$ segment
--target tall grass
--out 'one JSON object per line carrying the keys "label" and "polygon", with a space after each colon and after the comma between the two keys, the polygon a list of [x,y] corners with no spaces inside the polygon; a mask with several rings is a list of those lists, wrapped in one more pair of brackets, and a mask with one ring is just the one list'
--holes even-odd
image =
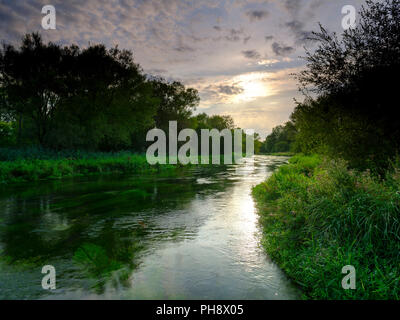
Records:
{"label": "tall grass", "polygon": [[151,172],[157,172],[161,170],[170,170],[179,166],[165,165],[157,165],[151,166],[147,161],[145,155],[138,155],[126,153],[121,154],[102,154],[97,157],[89,158],[84,157],[80,158],[66,158],[42,160],[43,159],[23,159],[11,161],[4,161],[0,162],[0,183],[4,183],[24,182],[51,179],[58,179],[66,177],[78,176],[94,174],[109,173],[128,173]]}
{"label": "tall grass", "polygon": [[[256,200],[264,229],[263,244],[269,254],[303,290],[306,298],[319,299],[400,299],[400,169],[396,164],[383,180],[373,176],[367,171],[362,173],[348,169],[346,163],[342,161],[325,160],[318,156],[294,156],[288,165],[283,166],[266,181],[253,189],[253,194]],[[340,272],[345,265],[352,265],[356,268],[357,284],[356,290],[344,290],[340,284],[345,275]]]}
{"label": "tall grass", "polygon": [[73,159],[94,159],[115,158],[132,155],[132,152],[128,151],[110,152],[93,152],[81,150],[56,150],[45,148],[38,146],[28,146],[23,148],[0,147],[0,161],[32,160],[50,160]]}
{"label": "tall grass", "polygon": [[[157,172],[169,170],[174,170],[183,166],[176,158],[177,165],[163,164],[149,165],[145,154],[135,154],[128,151],[122,151],[114,153],[79,151],[81,150],[71,151],[66,150],[58,151],[36,147],[31,147],[23,149],[0,148],[0,184],[5,184],[17,182],[24,182],[51,179],[58,179],[66,177],[108,173],[128,173]],[[220,154],[219,159],[221,166],[224,162],[224,156]],[[211,166],[213,158],[210,154],[208,161]],[[198,156],[197,160],[199,164],[204,160]],[[166,160],[168,164],[171,158]]]}

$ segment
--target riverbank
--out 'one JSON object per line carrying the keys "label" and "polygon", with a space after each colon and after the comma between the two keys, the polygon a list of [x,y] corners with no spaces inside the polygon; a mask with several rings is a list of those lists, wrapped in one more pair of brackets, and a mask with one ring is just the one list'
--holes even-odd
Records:
{"label": "riverbank", "polygon": [[[167,164],[159,164],[153,165],[149,164],[145,154],[138,154],[127,151],[116,152],[116,153],[76,151],[57,151],[32,147],[34,148],[14,149],[0,148],[0,184],[6,184],[22,182],[29,182],[43,180],[52,180],[72,177],[93,175],[100,174],[123,173],[129,174],[136,173],[156,173],[170,171],[181,170],[188,167],[196,166],[198,164],[191,164],[183,165],[178,160],[174,160],[179,164],[168,164],[169,160],[167,158]],[[224,162],[224,156],[220,155],[220,162],[222,166]],[[200,155],[198,159],[199,164],[203,162]],[[211,155],[208,163],[212,163]],[[208,164],[200,164],[206,167]]]}
{"label": "riverbank", "polygon": [[117,173],[142,173],[157,172],[171,170],[176,170],[180,165],[149,165],[145,155],[124,152],[122,153],[109,154],[103,153],[87,153],[67,155],[62,154],[58,156],[45,154],[42,158],[34,158],[26,157],[16,158],[11,161],[0,161],[0,183],[5,184],[20,182],[26,182],[42,180],[57,179],[80,176],[100,174]]}
{"label": "riverbank", "polygon": [[260,155],[273,156],[278,156],[291,157],[296,155],[296,153],[290,152],[277,152],[275,153],[260,153]]}
{"label": "riverbank", "polygon": [[[398,165],[380,181],[368,172],[359,173],[348,169],[344,162],[324,160],[318,156],[302,156],[298,155],[290,159],[289,164],[281,167],[265,182],[257,186],[253,190],[263,228],[262,244],[270,256],[304,292],[305,298],[318,299],[400,299],[400,225],[399,221],[400,211],[400,170]],[[353,265],[356,270],[356,290],[344,290],[341,285],[343,277],[342,268],[347,265]]]}

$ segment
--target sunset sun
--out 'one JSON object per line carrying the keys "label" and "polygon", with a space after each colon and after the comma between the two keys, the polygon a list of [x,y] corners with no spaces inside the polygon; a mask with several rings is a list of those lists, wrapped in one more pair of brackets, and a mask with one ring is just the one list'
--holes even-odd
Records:
{"label": "sunset sun", "polygon": [[265,74],[261,73],[254,73],[252,74],[242,75],[238,77],[238,81],[240,85],[242,90],[239,94],[234,97],[234,102],[244,102],[253,100],[260,97],[264,97],[268,96],[270,91],[266,82],[265,81]]}

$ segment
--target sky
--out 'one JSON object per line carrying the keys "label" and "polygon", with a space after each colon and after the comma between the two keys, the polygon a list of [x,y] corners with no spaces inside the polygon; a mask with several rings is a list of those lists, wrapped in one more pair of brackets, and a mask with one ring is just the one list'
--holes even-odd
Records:
{"label": "sky", "polygon": [[[256,130],[263,138],[276,126],[288,121],[296,101],[302,101],[302,96],[293,75],[305,67],[305,47],[312,52],[316,44],[306,39],[311,31],[317,31],[320,22],[328,31],[342,33],[342,6],[351,4],[358,10],[365,0],[85,0],[0,0],[0,41],[18,45],[23,35],[32,32],[40,32],[46,41],[51,41],[64,45],[77,44],[84,47],[90,44],[103,43],[109,47],[117,45],[121,48],[133,50],[135,61],[140,64],[146,73],[161,76],[169,80],[177,80],[199,91],[201,101],[195,113],[205,112],[209,114],[231,115],[239,128]],[[56,30],[44,30],[41,25],[43,5],[52,4],[56,10]]]}

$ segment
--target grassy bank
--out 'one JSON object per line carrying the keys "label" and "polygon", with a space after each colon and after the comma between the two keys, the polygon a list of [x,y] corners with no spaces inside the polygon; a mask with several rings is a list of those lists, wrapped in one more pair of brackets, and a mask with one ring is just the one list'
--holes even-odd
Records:
{"label": "grassy bank", "polygon": [[[344,162],[324,160],[318,156],[296,156],[291,158],[289,164],[281,167],[265,182],[257,186],[253,190],[264,230],[263,237],[263,245],[268,253],[293,280],[302,288],[306,298],[317,299],[400,299],[400,170],[398,165],[383,180],[379,180],[367,172],[361,173],[349,170]],[[353,265],[356,270],[356,290],[343,290],[341,283],[344,276],[341,272],[344,265]]]}
{"label": "grassy bank", "polygon": [[19,160],[7,162],[0,162],[0,183],[5,183],[24,182],[51,179],[57,179],[69,177],[95,174],[114,173],[125,173],[156,172],[160,170],[174,169],[173,165],[151,166],[147,163],[145,156],[139,155],[125,155],[125,156],[96,159],[70,159],[48,160]]}
{"label": "grassy bank", "polygon": [[[128,151],[113,153],[96,152],[74,151],[56,151],[37,148],[17,149],[0,148],[0,184],[6,184],[20,182],[25,182],[42,180],[59,179],[69,177],[81,176],[112,173],[146,173],[166,171],[171,171],[188,167],[193,166],[193,164],[183,165],[177,159],[178,165],[162,164],[150,165],[147,160],[145,154],[135,154]],[[219,160],[222,165],[225,162],[222,154]],[[203,159],[199,157],[197,162],[202,163]],[[208,163],[212,163],[211,155]]]}
{"label": "grassy bank", "polygon": [[295,153],[291,152],[278,152],[274,153],[259,153],[262,155],[280,156],[291,157],[295,155]]}
{"label": "grassy bank", "polygon": [[[129,173],[158,172],[162,170],[173,170],[180,166],[166,165],[159,165],[151,166],[147,161],[145,155],[135,154],[127,152],[111,153],[96,153],[73,151],[69,152],[65,151],[61,152],[57,152],[48,150],[40,150],[33,148],[25,150],[9,150],[8,154],[5,150],[0,150],[0,167],[0,183],[5,184],[19,182],[25,182],[50,179],[58,179],[68,177],[112,173]],[[7,158],[7,162],[2,159]]]}

